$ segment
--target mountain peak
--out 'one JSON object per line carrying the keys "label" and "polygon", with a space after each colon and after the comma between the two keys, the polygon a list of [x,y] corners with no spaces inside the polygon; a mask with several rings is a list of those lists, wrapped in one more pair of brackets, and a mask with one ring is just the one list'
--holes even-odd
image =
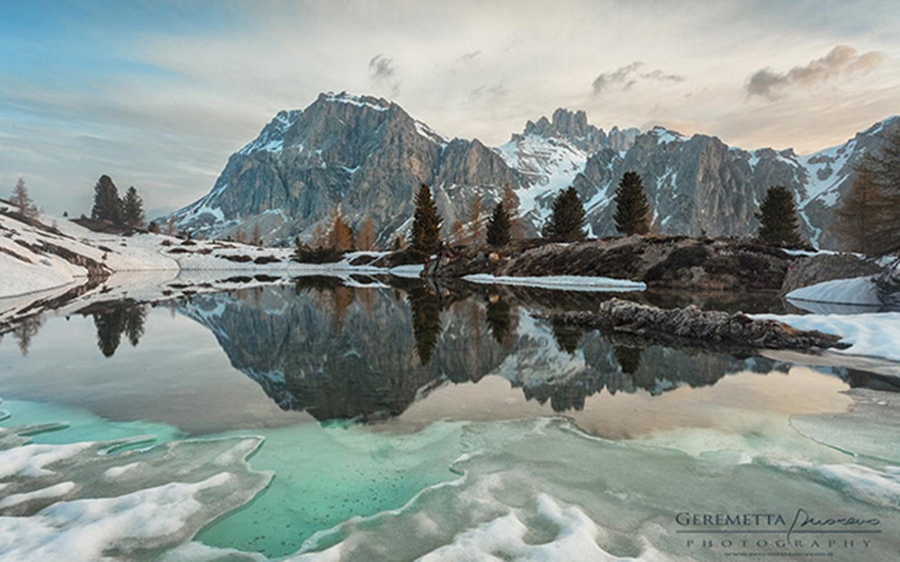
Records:
{"label": "mountain peak", "polygon": [[353,105],[359,107],[367,107],[379,111],[386,111],[390,109],[393,103],[388,100],[365,95],[357,96],[344,91],[339,93],[329,92],[321,93],[317,99],[317,101],[332,103],[340,103]]}

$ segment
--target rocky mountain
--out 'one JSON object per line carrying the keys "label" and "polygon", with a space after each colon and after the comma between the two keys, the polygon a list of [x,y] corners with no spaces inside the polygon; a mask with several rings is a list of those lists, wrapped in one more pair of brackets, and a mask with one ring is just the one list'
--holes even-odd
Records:
{"label": "rocky mountain", "polygon": [[800,156],[790,149],[780,151],[764,148],[752,152],[728,146],[716,137],[699,134],[687,137],[662,128],[655,128],[637,137],[627,151],[604,149],[591,156],[573,182],[585,203],[588,221],[596,236],[615,235],[612,199],[618,182],[626,171],[634,170],[641,174],[645,192],[651,201],[655,223],[662,233],[673,234],[745,235],[755,232],[759,225],[755,215],[768,187],[782,184],[794,191],[804,233],[816,246],[836,248],[837,242],[830,230],[834,209],[852,182],[853,168],[865,153],[879,147],[886,132],[900,128],[900,117],[893,117],[875,125],[843,144],[811,155]]}
{"label": "rocky mountain", "polygon": [[853,179],[852,167],[864,153],[878,147],[885,132],[900,127],[900,117],[886,119],[843,144],[808,156],[765,148],[751,151],[728,146],[716,137],[698,134],[690,137],[659,127],[643,133],[635,129],[604,131],[588,123],[586,113],[557,109],[551,117],[528,122],[523,131],[498,148],[487,147],[478,140],[448,139],[411,117],[399,105],[380,98],[329,93],[320,95],[306,110],[282,111],[264,128],[257,138],[231,156],[209,195],[171,215],[180,228],[207,237],[248,235],[257,225],[267,243],[289,243],[296,236],[311,239],[318,225],[327,225],[331,211],[338,206],[354,228],[369,217],[375,224],[382,244],[407,233],[412,220],[414,192],[422,182],[431,185],[448,235],[455,221],[466,222],[477,193],[483,197],[486,209],[499,199],[503,185],[510,184],[518,195],[525,232],[534,235],[548,215],[557,191],[574,184],[585,203],[590,230],[596,236],[614,235],[612,194],[625,171],[639,172],[654,210],[654,221],[660,232],[670,234],[748,235],[759,227],[755,215],[768,187],[779,184],[794,190],[806,235],[816,245],[834,247],[836,242],[829,231],[833,210]]}
{"label": "rocky mountain", "polygon": [[497,199],[504,183],[519,187],[522,176],[507,166],[500,156],[477,140],[446,139],[412,117],[394,103],[372,97],[341,94],[323,94],[306,109],[279,113],[256,139],[231,156],[211,192],[197,202],[172,214],[180,228],[208,237],[235,236],[240,229],[246,234],[257,224],[267,243],[290,241],[296,236],[311,237],[317,224],[326,222],[333,208],[338,206],[354,228],[368,217],[376,223],[380,243],[387,243],[395,232],[405,232],[411,223],[414,193],[422,182],[431,185],[446,228],[469,213],[468,204],[478,191],[489,201]]}

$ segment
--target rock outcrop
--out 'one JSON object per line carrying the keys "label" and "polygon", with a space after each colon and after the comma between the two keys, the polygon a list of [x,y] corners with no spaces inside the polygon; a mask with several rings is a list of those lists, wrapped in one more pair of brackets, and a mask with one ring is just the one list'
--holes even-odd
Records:
{"label": "rock outcrop", "polygon": [[885,269],[876,263],[853,254],[820,254],[801,260],[797,260],[789,267],[780,294],[786,294],[796,289],[833,280],[853,278],[882,273]]}
{"label": "rock outcrop", "polygon": [[702,311],[694,305],[679,309],[666,310],[614,298],[602,303],[596,312],[570,312],[551,316],[555,320],[574,325],[630,334],[644,338],[654,343],[673,342],[689,342],[700,347],[719,347],[761,349],[785,349],[798,350],[821,349],[847,346],[840,343],[841,337],[816,331],[799,331],[779,321],[753,319],[742,313],[730,314],[718,311]]}
{"label": "rock outcrop", "polygon": [[633,236],[567,244],[522,244],[503,250],[502,254],[490,249],[446,252],[426,266],[426,274],[435,277],[458,277],[475,273],[486,273],[505,276],[534,276],[555,275],[598,276],[645,282],[649,287],[696,290],[724,290],[735,291],[780,290],[790,263],[803,258],[788,254],[782,250],[741,241],[698,239],[675,236]]}

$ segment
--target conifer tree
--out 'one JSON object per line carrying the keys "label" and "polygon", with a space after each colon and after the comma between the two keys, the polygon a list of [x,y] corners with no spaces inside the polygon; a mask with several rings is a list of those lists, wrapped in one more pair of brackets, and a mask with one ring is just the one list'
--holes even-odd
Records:
{"label": "conifer tree", "polygon": [[505,210],[510,219],[510,240],[520,239],[524,237],[524,230],[518,217],[519,213],[519,200],[510,184],[506,183],[503,188],[501,199]]}
{"label": "conifer tree", "polygon": [[251,234],[250,241],[250,245],[260,247],[263,245],[263,240],[260,227],[257,222],[253,227]]}
{"label": "conifer tree", "polygon": [[495,206],[492,214],[489,220],[487,228],[486,241],[489,245],[497,247],[507,245],[510,240],[510,230],[511,232],[510,218],[504,207],[503,202],[498,202]]}
{"label": "conifer tree", "polygon": [[428,255],[435,253],[441,246],[440,232],[442,221],[431,193],[429,186],[423,183],[415,199],[415,209],[412,230],[412,248],[417,252]]}
{"label": "conifer tree", "polygon": [[354,251],[354,234],[351,228],[346,222],[338,205],[332,210],[331,227],[328,233],[328,247],[341,252]]}
{"label": "conifer tree", "polygon": [[359,227],[359,230],[356,237],[355,247],[359,250],[368,251],[377,250],[377,232],[374,222],[371,217],[366,216]]}
{"label": "conifer tree", "polygon": [[587,236],[584,228],[585,212],[575,187],[571,186],[559,194],[553,203],[552,215],[543,228],[543,237],[561,241],[573,241],[582,240]]}
{"label": "conifer tree", "polygon": [[867,254],[872,253],[875,248],[875,241],[872,235],[882,215],[886,210],[886,202],[882,192],[874,180],[872,172],[867,168],[862,168],[857,171],[850,189],[841,199],[841,206],[835,210],[834,229],[846,248],[852,251],[857,251]]}
{"label": "conifer tree", "polygon": [[796,209],[792,193],[785,186],[774,186],[769,188],[756,216],[760,220],[761,224],[757,235],[760,241],[771,246],[792,247],[798,247],[803,243],[798,230],[798,221]]}
{"label": "conifer tree", "polygon": [[472,201],[470,211],[468,223],[469,233],[467,243],[474,243],[480,241],[484,236],[485,230],[481,215],[484,211],[484,199],[482,193],[477,193]]}
{"label": "conifer tree", "polygon": [[143,208],[143,203],[142,199],[138,194],[135,188],[131,185],[126,192],[122,205],[122,218],[125,225],[132,227],[140,227],[144,222],[145,218]]}
{"label": "conifer tree", "polygon": [[24,178],[19,177],[13,191],[10,201],[14,206],[18,207],[20,213],[29,218],[36,218],[39,213],[37,208],[30,197],[26,188]]}
{"label": "conifer tree", "polygon": [[649,231],[650,223],[650,207],[647,199],[643,191],[642,180],[639,174],[630,170],[624,174],[615,193],[614,200],[616,207],[614,218],[617,230],[624,235],[645,234]]}
{"label": "conifer tree", "polygon": [[118,194],[117,188],[110,177],[107,175],[102,175],[96,184],[94,190],[94,201],[91,213],[91,218],[95,220],[108,221],[114,224],[118,224],[121,222],[122,210],[122,204]]}
{"label": "conifer tree", "polygon": [[835,225],[839,233],[844,239],[867,253],[882,255],[900,251],[900,126],[884,136],[883,144],[879,150],[867,153],[856,168],[856,175],[850,191],[842,199],[842,207],[836,212]]}

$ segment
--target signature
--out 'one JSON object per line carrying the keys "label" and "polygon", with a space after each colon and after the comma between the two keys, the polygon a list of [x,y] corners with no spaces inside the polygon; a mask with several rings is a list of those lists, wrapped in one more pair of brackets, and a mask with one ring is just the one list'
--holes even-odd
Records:
{"label": "signature", "polygon": [[799,532],[803,529],[825,529],[837,527],[844,531],[846,528],[875,527],[881,525],[881,520],[877,518],[835,517],[816,518],[803,508],[798,508],[791,523],[786,535],[786,539],[790,541],[791,535],[795,532]]}

